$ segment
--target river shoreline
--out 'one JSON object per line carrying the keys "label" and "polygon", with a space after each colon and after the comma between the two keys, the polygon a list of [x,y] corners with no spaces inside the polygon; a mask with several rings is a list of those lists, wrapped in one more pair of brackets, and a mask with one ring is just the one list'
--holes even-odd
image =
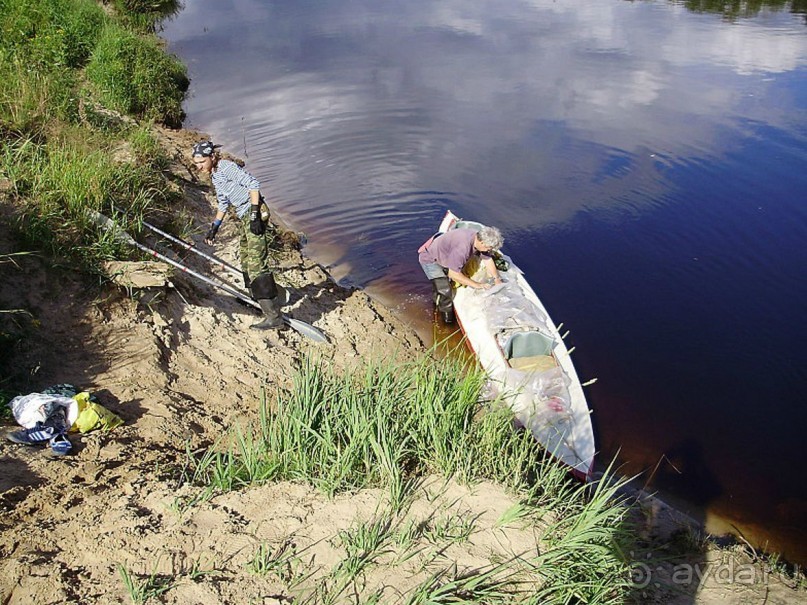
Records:
{"label": "river shoreline", "polygon": [[[660,536],[669,536],[682,530],[703,536],[722,546],[733,544],[747,545],[751,541],[760,552],[780,556],[765,548],[763,540],[754,540],[753,534],[746,536],[738,535],[739,530],[730,518],[711,515],[705,510],[690,506],[684,498],[646,488],[640,476],[625,487],[624,493],[643,510],[650,511],[649,516],[654,520],[648,526],[656,535],[656,540],[664,540]],[[465,349],[460,332],[453,336],[447,328],[437,323],[433,315],[429,327],[423,319],[427,312],[417,314],[394,311],[400,308],[396,301],[389,299],[389,292],[386,300],[382,297],[376,298],[369,294],[376,304],[384,307],[420,338],[422,352],[432,346],[436,339],[452,342]],[[193,142],[215,138],[208,134],[186,128],[175,130],[178,139],[189,149]],[[281,229],[294,231],[292,226],[277,219],[275,214],[274,220]],[[318,258],[310,257],[311,261],[317,264],[333,279],[325,265],[318,262]],[[171,150],[175,157],[182,154],[181,147],[171,146]],[[598,460],[599,473],[605,470],[608,461]],[[298,234],[303,241],[312,241],[308,234]],[[362,292],[361,288],[347,287],[347,290]],[[387,325],[386,330],[392,331],[401,329]],[[242,159],[228,154],[230,158],[243,163]],[[711,528],[718,528],[721,530],[710,535]],[[300,253],[307,257],[305,245]],[[468,357],[473,359],[473,353],[467,352]]]}
{"label": "river shoreline", "polygon": [[[277,527],[276,511],[329,511],[328,526],[345,527],[357,513],[356,498],[364,502],[360,514],[367,515],[376,504],[364,494],[352,494],[329,505],[312,488],[282,484],[226,494],[179,515],[175,509],[178,497],[192,497],[193,486],[179,482],[173,470],[185,451],[208,447],[234,425],[255,419],[262,389],[288,386],[303,356],[315,354],[337,367],[351,368],[375,357],[393,352],[405,359],[420,355],[427,347],[407,323],[360,291],[338,287],[317,262],[292,249],[280,264],[283,278],[302,294],[289,313],[327,332],[331,344],[315,346],[294,332],[265,336],[248,329],[256,315],[233,299],[176,274],[171,285],[128,294],[110,285],[99,291],[81,286],[86,278],[36,257],[22,257],[18,267],[3,265],[4,307],[29,309],[44,330],[34,331],[19,345],[12,372],[20,389],[37,390],[48,384],[71,383],[96,394],[103,405],[122,417],[126,424],[110,432],[71,436],[75,452],[61,461],[51,460],[43,450],[0,441],[6,471],[0,490],[5,512],[0,543],[3,560],[0,593],[7,602],[46,603],[52,594],[81,595],[81,603],[107,602],[123,593],[116,564],[141,578],[158,571],[178,583],[166,595],[171,603],[243,602],[261,581],[239,567],[247,553],[236,555],[234,568],[218,545],[240,544],[240,523],[255,532]],[[653,557],[655,585],[641,585],[637,602],[680,603],[742,603],[749,593],[765,589],[785,596],[781,603],[797,603],[801,594],[777,578],[774,583],[731,586],[729,600],[717,574],[725,560],[761,575],[766,563],[741,550],[718,550],[703,543],[686,519],[657,499],[631,492],[642,551],[631,557]],[[200,238],[216,206],[210,188],[190,170],[190,144],[206,136],[196,131],[159,129],[157,135],[172,161],[169,169],[184,192],[181,210],[194,219],[196,238]],[[214,253],[237,265],[237,237],[232,222],[225,221]],[[222,583],[213,576],[181,581],[204,559],[230,578]],[[506,510],[508,496],[485,484],[471,490],[484,495],[489,506]],[[705,578],[678,580],[674,574],[686,569],[713,570]],[[214,271],[193,256],[184,260],[201,272]],[[53,546],[47,558],[33,556],[44,542]],[[13,241],[3,238],[0,254],[16,249]],[[55,566],[65,573],[43,573],[45,566]],[[456,497],[471,503],[463,487]],[[32,275],[41,285],[31,289]],[[87,514],[94,530],[87,532]]]}

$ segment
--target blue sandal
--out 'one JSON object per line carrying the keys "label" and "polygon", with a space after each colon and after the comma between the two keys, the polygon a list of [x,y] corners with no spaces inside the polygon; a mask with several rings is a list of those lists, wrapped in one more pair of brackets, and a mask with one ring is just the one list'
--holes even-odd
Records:
{"label": "blue sandal", "polygon": [[50,441],[50,445],[53,455],[58,456],[63,456],[70,452],[72,448],[72,444],[65,434],[60,434],[53,437]]}

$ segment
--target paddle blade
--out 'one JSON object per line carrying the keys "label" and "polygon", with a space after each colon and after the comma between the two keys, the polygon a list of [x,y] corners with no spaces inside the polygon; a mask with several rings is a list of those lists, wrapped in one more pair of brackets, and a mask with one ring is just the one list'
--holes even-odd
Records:
{"label": "paddle blade", "polygon": [[305,322],[285,316],[283,316],[283,320],[292,328],[301,334],[316,342],[328,342],[328,340],[324,333],[315,327]]}
{"label": "paddle blade", "polygon": [[111,219],[97,211],[88,208],[85,213],[97,224],[110,233],[116,239],[130,245],[136,245],[135,241],[127,232],[123,230]]}

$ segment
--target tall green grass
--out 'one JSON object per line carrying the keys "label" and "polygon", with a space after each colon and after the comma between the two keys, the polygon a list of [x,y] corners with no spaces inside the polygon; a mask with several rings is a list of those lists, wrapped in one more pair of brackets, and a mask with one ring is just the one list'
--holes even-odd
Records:
{"label": "tall green grass", "polygon": [[0,126],[20,132],[32,132],[41,130],[53,119],[73,119],[77,114],[77,91],[79,87],[79,71],[89,58],[107,18],[101,6],[90,0],[0,0]]}
{"label": "tall green grass", "polygon": [[[158,38],[128,26],[131,18],[109,17],[94,0],[0,0],[0,45],[3,103],[0,107],[0,120],[25,128],[37,121],[20,119],[26,106],[51,109],[53,104],[62,109],[61,118],[76,117],[64,111],[64,91],[69,90],[75,103],[80,99],[97,103],[123,114],[164,122],[173,126],[180,126],[183,115],[181,105],[189,83],[185,66],[175,57],[166,52]],[[31,96],[39,102],[32,104]]]}
{"label": "tall green grass", "polygon": [[[29,246],[66,257],[94,271],[102,260],[130,253],[88,221],[86,210],[110,212],[113,206],[125,211],[124,229],[137,231],[139,219],[148,214],[167,214],[177,194],[162,172],[168,163],[147,128],[151,120],[178,126],[182,118],[181,105],[188,82],[184,65],[164,51],[158,39],[135,25],[137,14],[146,14],[150,20],[178,6],[172,1],[120,0],[109,13],[96,0],[0,0],[0,179],[6,181],[7,196],[12,201],[17,224]],[[147,121],[140,127],[126,115]]]}
{"label": "tall green grass", "polygon": [[0,51],[0,141],[12,134],[17,136],[24,134],[40,138],[49,127],[58,126],[60,120],[70,123],[76,121],[79,115],[78,88],[79,75],[77,71],[66,68],[53,68],[47,72],[31,69],[25,59]]}
{"label": "tall green grass", "polygon": [[89,0],[0,0],[0,43],[6,52],[24,59],[29,69],[44,70],[61,67],[79,68],[84,65],[95,47],[100,33],[108,19],[100,4]]}
{"label": "tall green grass", "polygon": [[328,495],[355,488],[386,487],[396,491],[413,476],[435,472],[467,482],[478,479],[494,479],[516,489],[525,488],[529,476],[537,471],[542,451],[527,433],[513,431],[510,411],[497,406],[483,414],[478,400],[485,375],[458,362],[436,364],[428,358],[409,363],[370,362],[358,372],[339,372],[329,364],[307,358],[295,378],[294,387],[271,404],[263,402],[260,425],[254,430],[235,430],[229,450],[211,450],[197,465],[197,480],[227,475],[227,489],[266,480],[302,480],[310,483]]}
{"label": "tall green grass", "polygon": [[[64,129],[61,137],[53,137],[46,143],[30,138],[9,138],[0,152],[0,172],[8,176],[14,187],[12,195],[19,200],[16,217],[24,227],[23,232],[28,242],[52,253],[69,256],[90,269],[100,260],[122,256],[131,253],[105,232],[98,230],[86,213],[89,208],[110,213],[113,205],[127,210],[128,218],[120,219],[125,229],[137,230],[137,220],[148,212],[168,207],[175,196],[160,173],[147,162],[121,162],[114,159],[114,144],[100,135],[83,139],[79,130]],[[142,130],[132,132],[132,148],[136,150],[138,145],[147,145]]]}
{"label": "tall green grass", "polygon": [[116,24],[109,24],[103,31],[93,52],[86,70],[87,77],[94,87],[99,99],[105,106],[125,114],[135,115],[148,119],[155,119],[173,126],[181,125],[183,114],[181,105],[189,83],[185,67],[176,58],[165,53],[158,40],[154,37],[131,32]]}
{"label": "tall green grass", "polygon": [[[288,480],[308,483],[328,495],[369,487],[387,490],[390,516],[403,515],[419,478],[435,473],[468,483],[484,479],[508,486],[520,498],[521,522],[534,524],[543,537],[537,555],[464,576],[445,568],[408,595],[411,603],[467,602],[592,603],[621,602],[631,586],[623,543],[629,534],[624,525],[625,507],[615,495],[622,482],[608,480],[589,485],[577,483],[556,462],[547,462],[545,453],[527,432],[513,430],[512,413],[495,402],[489,407],[480,407],[479,399],[484,380],[482,373],[451,357],[437,362],[427,355],[416,363],[370,362],[355,371],[336,371],[327,363],[306,359],[296,376],[293,388],[272,402],[264,401],[254,427],[236,426],[219,445],[190,460],[191,479],[202,488],[201,497],[269,481]],[[409,537],[445,546],[466,540],[474,528],[451,516],[438,518]],[[347,558],[333,573],[365,568],[380,546],[347,550]],[[381,517],[386,534],[371,522],[364,530],[387,546],[392,544],[390,517]],[[517,579],[517,570],[542,577],[540,584],[526,589]],[[479,600],[456,601],[461,594],[477,594]],[[344,582],[335,582],[328,590],[344,589]],[[339,535],[343,541],[364,534]]]}

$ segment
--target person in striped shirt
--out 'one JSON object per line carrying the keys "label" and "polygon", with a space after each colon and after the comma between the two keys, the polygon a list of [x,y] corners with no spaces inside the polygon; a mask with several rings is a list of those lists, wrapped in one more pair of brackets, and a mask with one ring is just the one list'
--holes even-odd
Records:
{"label": "person in striped shirt", "polygon": [[192,150],[193,162],[199,171],[210,174],[218,203],[217,212],[204,241],[212,246],[217,233],[227,211],[232,208],[240,221],[240,256],[245,285],[251,292],[253,298],[260,304],[265,318],[250,327],[256,329],[279,329],[285,326],[280,310],[286,294],[283,288],[275,282],[274,276],[269,264],[269,246],[266,234],[267,209],[264,218],[261,207],[266,207],[260,192],[260,184],[257,179],[234,162],[220,157],[216,146],[209,140],[195,143]]}

